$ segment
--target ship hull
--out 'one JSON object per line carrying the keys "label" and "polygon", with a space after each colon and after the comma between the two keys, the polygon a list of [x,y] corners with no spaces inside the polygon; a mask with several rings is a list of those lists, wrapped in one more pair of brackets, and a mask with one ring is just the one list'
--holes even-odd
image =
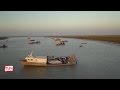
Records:
{"label": "ship hull", "polygon": [[37,66],[42,67],[55,66],[62,66],[75,65],[77,63],[75,62],[64,64],[44,64],[31,62],[27,62],[24,60],[19,61],[25,66]]}

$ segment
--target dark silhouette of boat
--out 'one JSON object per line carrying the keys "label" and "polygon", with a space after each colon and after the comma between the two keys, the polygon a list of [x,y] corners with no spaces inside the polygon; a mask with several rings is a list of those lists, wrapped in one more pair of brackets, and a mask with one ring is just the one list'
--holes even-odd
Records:
{"label": "dark silhouette of boat", "polygon": [[81,47],[82,47],[82,45],[78,46]]}
{"label": "dark silhouette of boat", "polygon": [[39,41],[33,41],[35,42],[32,41],[28,43],[31,44],[39,44],[41,42]]}
{"label": "dark silhouette of boat", "polygon": [[0,48],[6,48],[8,47],[4,44],[5,45],[0,46]]}

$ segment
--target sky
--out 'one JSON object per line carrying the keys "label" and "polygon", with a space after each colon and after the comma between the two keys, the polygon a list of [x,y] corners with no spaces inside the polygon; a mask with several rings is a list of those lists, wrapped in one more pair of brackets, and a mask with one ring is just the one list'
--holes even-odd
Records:
{"label": "sky", "polygon": [[81,35],[100,34],[115,34],[120,35],[120,11],[0,11],[0,36],[5,36],[28,35],[38,35],[42,36],[47,35]]}

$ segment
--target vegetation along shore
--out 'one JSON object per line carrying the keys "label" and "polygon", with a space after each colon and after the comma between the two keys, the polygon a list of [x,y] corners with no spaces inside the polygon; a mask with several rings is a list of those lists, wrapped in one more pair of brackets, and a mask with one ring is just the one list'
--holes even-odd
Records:
{"label": "vegetation along shore", "polygon": [[71,38],[82,39],[91,40],[100,41],[104,41],[112,43],[120,44],[120,35],[68,35],[66,36],[49,36],[52,37],[56,37],[67,38]]}

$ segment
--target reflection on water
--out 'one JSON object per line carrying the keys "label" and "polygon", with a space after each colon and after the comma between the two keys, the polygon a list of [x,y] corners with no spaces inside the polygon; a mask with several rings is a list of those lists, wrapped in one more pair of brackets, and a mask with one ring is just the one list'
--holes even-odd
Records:
{"label": "reflection on water", "polygon": [[24,74],[26,77],[27,78],[41,78],[45,75],[47,74],[47,67],[41,67],[43,68],[37,67],[29,66],[25,66],[21,68],[20,72]]}
{"label": "reflection on water", "polygon": [[[45,80],[46,78],[49,79],[62,78],[60,79],[65,78],[70,78],[74,77],[74,72],[76,72],[76,66],[74,65],[72,66],[57,66],[53,67],[55,66],[51,67],[39,67],[29,66],[25,66],[21,68],[20,72],[23,73],[26,78],[37,78],[35,79],[39,78],[43,78],[43,76]],[[70,75],[67,74],[71,73],[71,75],[69,76],[73,76],[71,77],[68,76]],[[66,75],[67,77],[65,77]]]}
{"label": "reflection on water", "polygon": [[[39,44],[28,44],[28,39],[24,37],[20,37],[18,38],[12,38],[8,39],[7,46],[8,44],[8,48],[0,48],[0,78],[19,78],[42,79],[77,79],[102,78],[120,78],[120,54],[119,56],[120,50],[120,46],[115,45],[113,44],[102,42],[85,40],[73,39],[64,39],[68,41],[65,46],[56,46],[56,43],[50,38],[35,37],[33,38],[42,42]],[[33,51],[35,55],[39,55],[44,56],[48,55],[51,56],[64,56],[76,53],[75,54],[78,60],[77,65],[70,66],[66,66],[48,67],[39,67],[27,66],[23,66],[20,62],[20,60],[26,57],[31,51]],[[13,65],[14,67],[14,71],[9,73],[4,72],[4,66],[7,65]],[[86,43],[88,44],[83,44],[82,47],[78,47],[82,44],[80,43]]]}

